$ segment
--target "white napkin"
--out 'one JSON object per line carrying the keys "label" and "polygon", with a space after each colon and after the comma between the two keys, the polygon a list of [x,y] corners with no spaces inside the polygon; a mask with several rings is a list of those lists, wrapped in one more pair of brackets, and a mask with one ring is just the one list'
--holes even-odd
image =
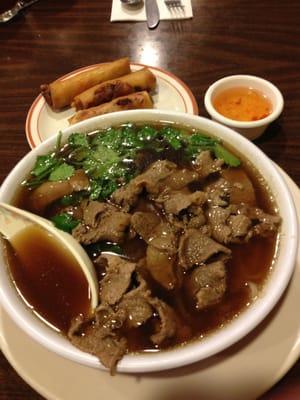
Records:
{"label": "white napkin", "polygon": [[[111,22],[122,21],[146,21],[146,16],[145,5],[140,8],[129,7],[122,4],[120,0],[113,0],[112,3],[111,17],[110,20]],[[193,14],[191,0],[182,0],[183,7],[169,8],[166,6],[163,0],[157,0],[158,8],[159,6],[160,18],[162,20],[185,19],[193,18]]]}

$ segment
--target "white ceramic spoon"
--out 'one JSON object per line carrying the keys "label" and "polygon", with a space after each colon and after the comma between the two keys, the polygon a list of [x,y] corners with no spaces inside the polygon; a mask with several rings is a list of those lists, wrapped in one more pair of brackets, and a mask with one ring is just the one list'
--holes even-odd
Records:
{"label": "white ceramic spoon", "polygon": [[81,246],[71,235],[56,228],[54,226],[50,221],[31,213],[7,204],[0,202],[0,231],[3,235],[13,246],[14,244],[14,237],[24,229],[35,223],[47,231],[69,251],[77,261],[85,276],[90,288],[92,310],[98,306],[98,281],[94,267],[89,257]]}

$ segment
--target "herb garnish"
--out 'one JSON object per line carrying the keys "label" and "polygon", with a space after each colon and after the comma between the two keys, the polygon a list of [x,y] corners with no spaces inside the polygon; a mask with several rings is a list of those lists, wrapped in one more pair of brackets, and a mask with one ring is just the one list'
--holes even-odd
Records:
{"label": "herb garnish", "polygon": [[94,200],[103,200],[107,198],[122,184],[126,183],[138,173],[134,161],[139,151],[147,149],[159,153],[169,148],[181,152],[188,160],[193,161],[202,150],[210,150],[216,158],[223,159],[226,164],[232,167],[240,166],[240,160],[221,145],[221,141],[199,132],[190,135],[183,129],[173,126],[154,127],[149,125],[140,126],[131,124],[127,124],[120,127],[107,129],[88,135],[81,133],[71,134],[68,139],[68,145],[59,149],[61,145],[59,136],[57,143],[56,151],[46,155],[37,157],[36,163],[31,173],[31,178],[25,183],[28,187],[35,188],[45,181],[56,181],[65,180],[71,177],[77,169],[83,169],[90,179],[89,197]]}

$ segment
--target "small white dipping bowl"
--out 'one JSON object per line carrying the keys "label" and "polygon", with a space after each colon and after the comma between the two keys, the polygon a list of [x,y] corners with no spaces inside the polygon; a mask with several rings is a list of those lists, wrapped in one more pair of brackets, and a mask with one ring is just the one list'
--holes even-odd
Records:
{"label": "small white dipping bowl", "polygon": [[[215,136],[228,143],[252,162],[268,184],[270,190],[275,198],[282,221],[278,253],[269,277],[263,289],[256,300],[236,318],[225,326],[201,340],[199,339],[174,349],[152,353],[143,353],[136,355],[126,355],[120,362],[117,369],[119,372],[136,373],[165,370],[186,365],[204,359],[221,351],[240,340],[258,325],[274,307],[282,295],[288,284],[294,268],[298,240],[297,231],[297,220],[296,213],[292,198],[287,186],[274,164],[251,142],[232,130],[208,119],[181,113],[153,110],[135,110],[115,113],[93,118],[82,122],[67,129],[63,133],[63,142],[72,132],[91,132],[98,129],[129,122],[150,122],[167,121],[177,123],[183,126],[194,128]],[[57,333],[39,320],[25,304],[17,293],[10,279],[4,259],[4,255],[0,251],[0,297],[1,305],[18,326],[39,343],[49,350],[77,363],[96,368],[103,368],[96,357],[83,352],[72,346],[64,336]],[[37,156],[44,154],[53,149],[56,141],[56,137],[52,137],[27,154],[15,167],[7,177],[0,190],[0,201],[11,202],[13,197],[33,166]]]}
{"label": "small white dipping bowl", "polygon": [[[253,140],[257,138],[263,133],[270,123],[277,119],[283,110],[284,102],[283,97],[279,89],[270,82],[259,77],[248,75],[232,75],[221,79],[212,84],[205,93],[204,101],[205,107],[212,119],[235,130],[250,140]],[[265,95],[270,102],[272,107],[272,111],[267,117],[254,121],[239,121],[228,118],[219,113],[213,105],[215,97],[225,90],[233,88],[238,88],[240,87],[251,88],[260,92]]]}

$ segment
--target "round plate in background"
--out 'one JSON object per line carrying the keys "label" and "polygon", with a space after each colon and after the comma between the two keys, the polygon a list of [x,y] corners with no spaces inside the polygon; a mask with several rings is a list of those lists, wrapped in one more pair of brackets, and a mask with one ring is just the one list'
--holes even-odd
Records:
{"label": "round plate in background", "polygon": [[[154,103],[154,108],[164,110],[169,110],[188,113],[198,115],[198,106],[195,98],[188,86],[173,74],[162,69],[141,64],[133,63],[130,70],[135,71],[147,67],[157,77],[157,86],[155,91],[152,96]],[[45,100],[41,93],[34,101],[31,106],[27,115],[25,128],[27,140],[32,149],[48,138],[69,126],[68,119],[75,113],[75,108],[68,108],[62,111],[57,112],[52,110]],[[81,72],[93,69],[100,64],[96,64],[78,69],[58,79],[64,80]]]}

